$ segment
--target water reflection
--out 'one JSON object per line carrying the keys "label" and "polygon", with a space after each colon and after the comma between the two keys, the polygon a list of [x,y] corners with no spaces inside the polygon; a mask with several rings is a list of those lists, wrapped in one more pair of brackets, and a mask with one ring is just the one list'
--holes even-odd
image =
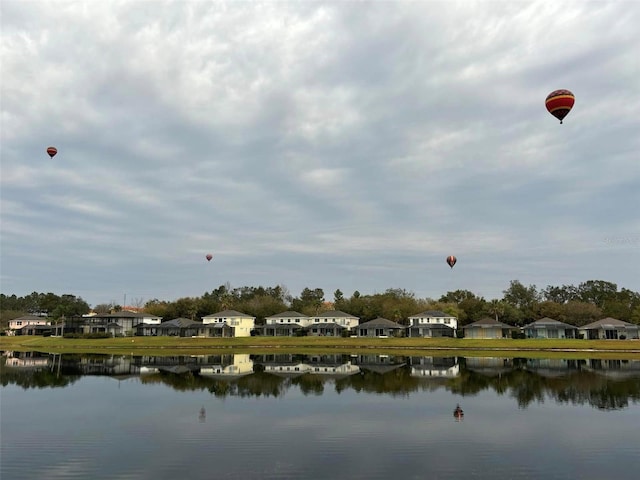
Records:
{"label": "water reflection", "polygon": [[[83,376],[101,375],[120,380],[134,378],[144,384],[163,384],[180,391],[205,390],[217,397],[281,397],[294,388],[306,395],[322,395],[328,387],[339,393],[347,390],[394,396],[407,396],[416,391],[445,389],[455,395],[473,396],[487,389],[514,399],[520,408],[550,398],[559,404],[585,404],[601,409],[623,409],[640,400],[640,360],[590,360],[472,357],[403,356],[362,354],[327,354],[323,355],[277,354],[260,355],[238,354],[183,356],[136,356],[53,354],[8,351],[1,354],[0,371],[3,386],[14,384],[25,388],[67,387]],[[203,406],[199,413],[200,422],[205,422],[206,414]],[[462,409],[457,410],[453,414],[459,422],[463,417]]]}

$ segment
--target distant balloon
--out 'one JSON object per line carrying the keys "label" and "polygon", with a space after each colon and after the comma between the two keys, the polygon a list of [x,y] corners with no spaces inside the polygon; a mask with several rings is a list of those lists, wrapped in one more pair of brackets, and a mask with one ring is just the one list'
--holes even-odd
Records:
{"label": "distant balloon", "polygon": [[575,102],[575,98],[572,92],[568,90],[562,89],[551,92],[547,97],[545,103],[547,110],[555,117],[560,120],[561,125],[566,116],[571,110]]}
{"label": "distant balloon", "polygon": [[213,255],[211,254],[207,254],[206,257],[207,261],[211,261],[213,257]]}
{"label": "distant balloon", "polygon": [[57,149],[54,147],[48,147],[46,150],[47,154],[52,158],[57,154]]}
{"label": "distant balloon", "polygon": [[452,269],[455,264],[456,264],[457,260],[455,256],[451,255],[446,258],[447,265],[448,264]]}

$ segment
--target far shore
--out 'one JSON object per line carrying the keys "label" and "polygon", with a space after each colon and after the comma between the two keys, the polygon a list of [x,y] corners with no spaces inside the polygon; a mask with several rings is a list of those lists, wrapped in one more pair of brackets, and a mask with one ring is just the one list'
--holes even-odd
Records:
{"label": "far shore", "polygon": [[79,353],[137,355],[198,355],[228,353],[310,353],[322,352],[334,353],[338,350],[345,353],[373,353],[421,356],[425,355],[438,356],[458,355],[463,356],[549,357],[580,358],[597,358],[640,359],[640,340],[513,339],[402,338],[353,338],[331,337],[264,337],[218,338],[150,337],[124,337],[104,339],[69,339],[58,337],[26,336],[0,337],[0,350],[21,351],[35,351],[53,353]]}

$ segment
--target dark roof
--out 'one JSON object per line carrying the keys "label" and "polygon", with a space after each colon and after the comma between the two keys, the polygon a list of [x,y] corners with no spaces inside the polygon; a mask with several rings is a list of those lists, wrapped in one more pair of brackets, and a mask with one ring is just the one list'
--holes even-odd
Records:
{"label": "dark roof", "polygon": [[452,329],[454,328],[449,325],[436,323],[431,323],[427,324],[424,324],[414,325],[407,327],[412,330],[416,330],[427,329],[435,330],[439,329],[442,330],[447,329],[454,330]]}
{"label": "dark roof", "polygon": [[640,328],[639,326],[634,324],[613,318],[609,317],[593,322],[579,328],[584,329],[595,329],[609,327],[621,327],[635,329]]}
{"label": "dark roof", "polygon": [[545,317],[540,319],[526,325],[522,328],[539,328],[554,327],[576,329],[577,327],[570,325],[566,323],[555,320],[548,317]]}
{"label": "dark roof", "polygon": [[156,315],[145,313],[139,312],[123,311],[119,311],[119,312],[103,314],[97,314],[90,317],[83,317],[86,318],[98,318],[102,319],[123,318],[150,318],[148,317],[163,318]]}
{"label": "dark roof", "polygon": [[388,328],[399,329],[403,329],[407,327],[398,324],[390,320],[380,317],[377,318],[372,320],[358,325],[358,328],[365,327],[363,328],[376,327]]}
{"label": "dark roof", "polygon": [[[156,326],[163,329],[168,328],[181,328],[202,327],[203,325],[202,321],[197,321],[181,317],[175,319],[163,322]],[[152,324],[148,326],[153,326]]]}
{"label": "dark roof", "polygon": [[262,329],[271,328],[284,330],[295,329],[299,329],[303,328],[300,324],[292,323],[277,323],[273,324],[268,324],[256,327],[256,329]]}
{"label": "dark roof", "polygon": [[322,323],[314,323],[305,328],[312,328],[316,327],[327,328],[336,328],[343,329],[347,327],[345,327],[332,322],[326,322]]}
{"label": "dark roof", "polygon": [[428,310],[411,316],[408,318],[419,317],[447,317],[456,318],[455,316],[447,314],[441,311],[435,310]]}
{"label": "dark roof", "polygon": [[487,317],[467,325],[463,326],[463,328],[489,328],[493,327],[510,328],[516,328],[512,326],[498,321],[493,318]]}
{"label": "dark roof", "polygon": [[272,315],[265,318],[310,318],[306,315],[295,311],[286,311],[281,313]]}
{"label": "dark roof", "polygon": [[29,329],[42,330],[50,330],[56,327],[54,326],[56,325],[39,325],[32,324],[28,325],[25,325],[21,327],[16,329],[17,330]]}
{"label": "dark roof", "polygon": [[359,318],[350,314],[337,310],[330,310],[318,314],[313,317],[316,318],[336,318],[340,317],[347,318]]}
{"label": "dark roof", "polygon": [[44,321],[46,322],[51,320],[47,317],[38,316],[34,315],[27,315],[12,319],[11,321]]}

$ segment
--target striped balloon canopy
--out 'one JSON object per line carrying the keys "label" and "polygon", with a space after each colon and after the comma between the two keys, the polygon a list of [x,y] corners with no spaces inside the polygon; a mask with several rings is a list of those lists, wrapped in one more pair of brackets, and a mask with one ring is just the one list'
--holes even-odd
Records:
{"label": "striped balloon canopy", "polygon": [[57,154],[57,149],[54,147],[48,147],[46,150],[47,154],[52,158]]}
{"label": "striped balloon canopy", "polygon": [[448,264],[452,269],[455,264],[456,264],[457,260],[455,256],[451,255],[446,258],[447,265]]}
{"label": "striped balloon canopy", "polygon": [[575,102],[575,97],[571,91],[565,89],[561,89],[551,92],[547,97],[545,103],[547,110],[555,117],[560,120],[561,125],[563,120],[572,108]]}

